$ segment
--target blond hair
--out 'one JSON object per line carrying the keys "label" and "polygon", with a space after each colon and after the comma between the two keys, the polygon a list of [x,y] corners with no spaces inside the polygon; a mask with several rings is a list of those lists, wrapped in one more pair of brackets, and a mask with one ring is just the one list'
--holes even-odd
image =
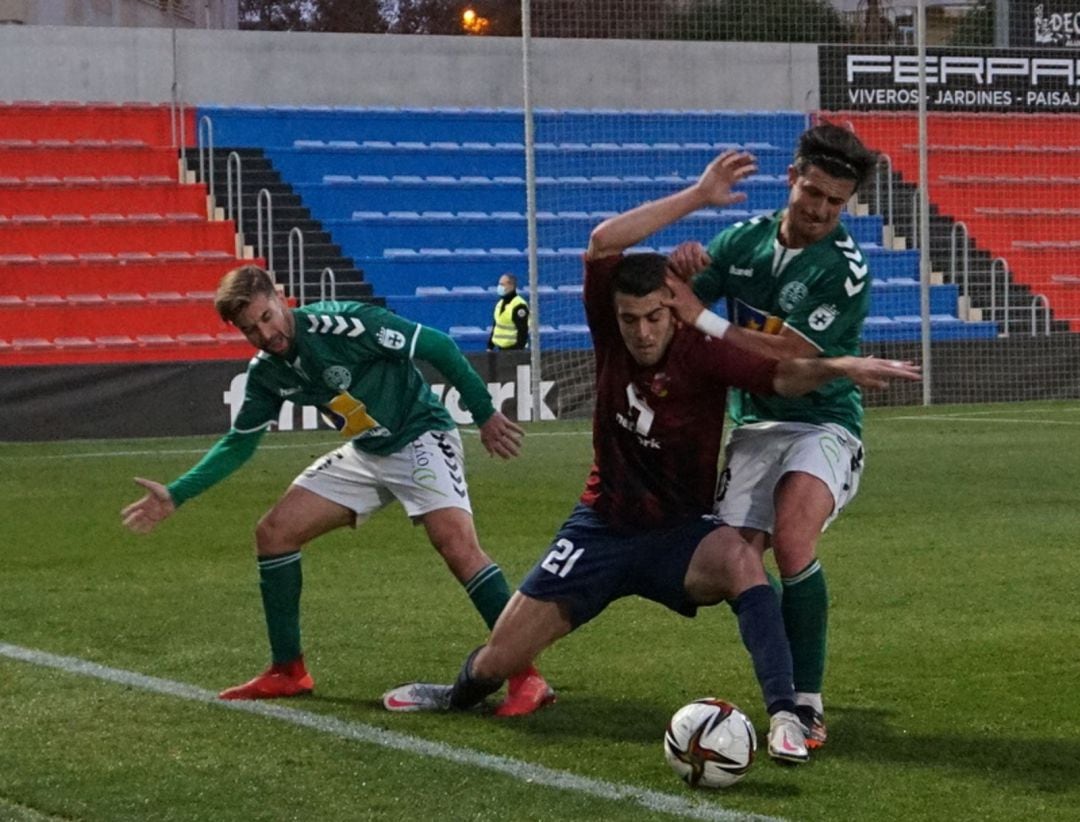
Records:
{"label": "blond hair", "polygon": [[229,271],[221,280],[215,295],[214,305],[217,312],[224,321],[234,324],[236,320],[256,295],[262,294],[271,297],[277,293],[273,277],[266,270],[254,265],[244,265]]}

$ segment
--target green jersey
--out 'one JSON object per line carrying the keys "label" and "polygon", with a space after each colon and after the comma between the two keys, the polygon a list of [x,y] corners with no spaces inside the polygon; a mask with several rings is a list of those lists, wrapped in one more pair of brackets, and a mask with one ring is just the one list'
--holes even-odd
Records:
{"label": "green jersey", "polygon": [[295,343],[283,357],[260,351],[249,363],[244,400],[231,429],[196,466],[168,486],[178,505],[224,478],[250,457],[262,433],[278,419],[283,402],[315,406],[360,450],[377,455],[393,454],[427,431],[454,429],[455,423],[414,364],[414,357],[430,362],[459,390],[464,404],[479,425],[495,414],[488,388],[449,338],[373,305],[348,302],[323,302],[291,310],[295,321]]}
{"label": "green jersey", "polygon": [[[693,280],[694,291],[707,304],[725,296],[730,320],[741,327],[776,334],[786,325],[813,344],[825,356],[858,355],[862,326],[870,304],[870,279],[866,258],[842,224],[820,241],[801,249],[788,249],[780,244],[778,236],[783,210],[768,216],[758,216],[732,226],[714,237],[707,250],[713,262]],[[736,425],[765,421],[793,421],[817,424],[836,423],[860,437],[863,413],[860,389],[848,379],[839,379],[801,397],[759,396],[731,388],[728,411]]]}

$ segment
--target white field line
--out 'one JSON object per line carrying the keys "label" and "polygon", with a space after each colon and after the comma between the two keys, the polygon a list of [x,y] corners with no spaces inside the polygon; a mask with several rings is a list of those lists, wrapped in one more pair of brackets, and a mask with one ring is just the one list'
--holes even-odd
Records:
{"label": "white field line", "polygon": [[786,822],[780,818],[734,811],[671,794],[662,793],[630,785],[589,778],[565,771],[391,731],[369,725],[262,701],[221,701],[213,692],[187,684],[100,665],[89,661],[0,642],[0,656],[77,675],[115,683],[128,687],[289,723],[341,738],[499,773],[522,782],[543,785],[621,803],[632,803],[648,810],[685,818],[715,822]]}
{"label": "white field line", "polygon": [[[97,459],[119,457],[163,456],[174,455],[201,455],[207,452],[211,446],[198,448],[122,450],[112,451],[82,452],[53,455],[0,455],[0,461],[42,461],[84,459]],[[325,442],[315,442],[279,444],[261,444],[258,451],[302,449],[314,448],[323,452],[337,448],[342,444],[342,440],[329,440]],[[546,432],[527,433],[526,440],[537,438],[591,436],[591,430],[585,429],[580,431]],[[478,435],[477,431],[472,428],[458,429],[466,435]]]}
{"label": "white field line", "polygon": [[954,415],[913,415],[890,417],[886,420],[876,420],[875,425],[883,422],[906,421],[933,421],[968,422],[992,424],[1004,423],[1009,424],[1038,425],[1054,425],[1075,426],[1080,425],[1080,420],[1043,420],[1031,418],[1015,418],[981,417]]}

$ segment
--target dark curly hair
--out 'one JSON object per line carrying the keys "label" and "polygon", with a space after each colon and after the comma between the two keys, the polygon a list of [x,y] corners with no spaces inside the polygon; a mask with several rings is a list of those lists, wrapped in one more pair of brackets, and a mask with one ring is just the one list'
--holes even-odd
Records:
{"label": "dark curly hair", "polygon": [[800,175],[811,165],[818,167],[833,177],[854,180],[857,189],[865,182],[876,165],[878,157],[877,153],[865,147],[855,134],[848,129],[826,122],[806,130],[800,137],[793,164]]}

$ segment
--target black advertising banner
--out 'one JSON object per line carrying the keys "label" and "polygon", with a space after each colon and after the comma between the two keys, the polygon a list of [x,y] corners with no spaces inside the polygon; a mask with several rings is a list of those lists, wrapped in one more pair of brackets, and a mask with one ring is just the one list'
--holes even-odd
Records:
{"label": "black advertising banner", "polygon": [[[927,109],[939,111],[959,111],[1053,113],[1080,112],[1080,51],[1020,49],[978,49],[957,47],[927,49]],[[827,110],[915,110],[918,106],[919,65],[916,51],[913,47],[821,45],[819,49],[820,108]]]}
{"label": "black advertising banner", "polygon": [[[82,439],[105,439],[224,434],[243,397],[246,362],[219,362],[13,367],[0,368],[0,452],[4,443]],[[1077,397],[1080,385],[1072,376],[1080,359],[1080,334],[1047,337],[1016,334],[1005,340],[938,343],[933,389],[938,402],[947,403],[1065,399]],[[549,351],[542,356],[541,419],[587,419],[592,413],[594,394],[592,368],[583,366],[579,354]],[[527,421],[532,418],[530,351],[512,351],[490,356],[480,352],[467,357],[485,381],[497,407],[514,420]],[[286,404],[276,427],[283,431],[327,429],[315,409]],[[922,402],[918,386],[905,383],[864,397],[873,406],[912,405]],[[435,392],[460,424],[469,420],[454,389],[447,387],[441,375],[424,365],[423,369]],[[879,356],[918,359],[918,345],[890,345],[887,349],[868,351]],[[327,430],[328,443],[336,442],[334,434]]]}
{"label": "black advertising banner", "polygon": [[1013,47],[1062,48],[1080,49],[1080,0],[1013,0],[1009,6],[1009,45]]}
{"label": "black advertising banner", "polygon": [[[0,442],[175,436],[225,434],[239,410],[245,394],[247,360],[176,363],[137,363],[106,365],[0,367]],[[527,421],[533,416],[529,351],[469,353],[468,359],[486,383],[497,408],[514,420]],[[592,377],[570,369],[567,352],[553,352],[543,356],[540,402],[542,419],[581,417],[591,413]],[[471,417],[461,404],[459,394],[437,371],[424,363],[418,364],[435,392],[459,424],[471,422]],[[311,430],[328,427],[314,407],[296,407],[286,401],[276,427],[280,430]],[[547,378],[548,373],[576,375],[580,380],[569,383]]]}

